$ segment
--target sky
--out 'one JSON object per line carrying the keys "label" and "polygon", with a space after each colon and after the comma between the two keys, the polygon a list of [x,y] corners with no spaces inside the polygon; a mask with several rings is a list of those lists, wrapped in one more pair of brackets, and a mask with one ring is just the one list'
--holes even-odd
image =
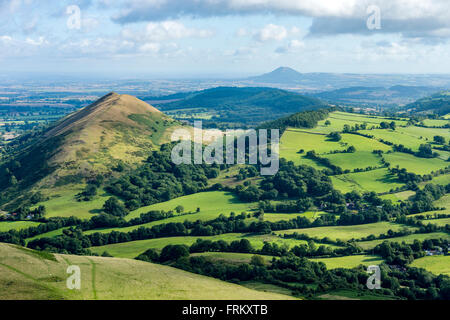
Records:
{"label": "sky", "polygon": [[112,74],[126,77],[141,74],[159,77],[188,76],[221,76],[226,77],[261,74],[282,66],[291,67],[301,72],[372,73],[450,73],[450,1],[446,0],[126,0],[0,0],[0,72],[33,72],[91,74]]}

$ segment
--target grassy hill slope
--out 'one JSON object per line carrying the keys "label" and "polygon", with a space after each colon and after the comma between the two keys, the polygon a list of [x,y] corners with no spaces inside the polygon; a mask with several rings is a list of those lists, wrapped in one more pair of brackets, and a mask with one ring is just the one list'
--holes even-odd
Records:
{"label": "grassy hill slope", "polygon": [[[291,297],[279,294],[260,292],[236,285],[179,270],[166,266],[152,264],[135,260],[64,255],[52,255],[10,245],[0,244],[0,300],[37,300],[41,299],[60,300],[114,300],[143,299],[156,300],[171,299],[176,300],[180,299],[201,300],[206,299],[227,300],[254,300],[291,299]],[[67,290],[66,281],[69,276],[66,272],[68,265],[78,265],[81,270],[81,290]]]}

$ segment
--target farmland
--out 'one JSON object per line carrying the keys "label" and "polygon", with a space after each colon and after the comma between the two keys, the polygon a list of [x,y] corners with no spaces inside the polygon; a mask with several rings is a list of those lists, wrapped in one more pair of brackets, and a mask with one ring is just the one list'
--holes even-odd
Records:
{"label": "farmland", "polygon": [[389,230],[397,231],[404,228],[414,230],[413,228],[398,224],[386,222],[382,222],[378,223],[352,226],[323,227],[315,228],[299,229],[279,231],[275,232],[278,234],[293,234],[291,233],[305,234],[311,237],[316,237],[320,238],[327,237],[333,240],[346,240],[357,239],[371,235],[380,235],[385,233]]}
{"label": "farmland", "polygon": [[435,274],[440,275],[438,274],[450,275],[450,256],[427,256],[429,257],[425,257],[415,260],[412,264],[412,266],[418,268],[423,268]]}
{"label": "farmland", "polygon": [[311,259],[316,262],[321,262],[325,264],[328,269],[345,268],[353,268],[362,265],[368,266],[371,265],[380,265],[384,260],[377,256],[367,255],[356,255],[352,256],[341,257],[331,258],[327,258]]}

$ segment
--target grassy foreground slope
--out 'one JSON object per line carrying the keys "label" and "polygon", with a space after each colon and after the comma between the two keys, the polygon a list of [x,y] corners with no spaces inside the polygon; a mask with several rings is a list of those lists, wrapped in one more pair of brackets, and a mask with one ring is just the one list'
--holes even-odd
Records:
{"label": "grassy foreground slope", "polygon": [[[143,299],[157,300],[168,299],[188,299],[192,300],[213,299],[219,300],[226,299],[238,300],[269,299],[293,299],[290,297],[279,294],[260,292],[236,285],[179,270],[166,266],[152,264],[134,260],[110,258],[44,254],[27,249],[10,245],[0,244],[0,300],[45,299],[55,300],[66,299],[76,300]],[[66,272],[68,265],[78,265],[81,270],[81,290],[70,291],[66,287],[66,280],[69,276]]]}

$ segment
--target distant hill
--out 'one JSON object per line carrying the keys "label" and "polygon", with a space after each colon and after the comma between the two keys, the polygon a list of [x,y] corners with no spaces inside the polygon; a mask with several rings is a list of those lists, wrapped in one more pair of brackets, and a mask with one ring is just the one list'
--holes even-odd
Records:
{"label": "distant hill", "polygon": [[179,111],[182,113],[209,112],[212,116],[211,121],[216,122],[250,125],[254,125],[266,121],[275,119],[281,116],[307,110],[313,110],[327,106],[327,104],[318,99],[311,97],[307,97],[300,94],[279,89],[255,87],[220,87],[192,93],[180,100],[167,103],[156,104],[161,110],[173,112]]}
{"label": "distant hill", "polygon": [[150,151],[155,149],[162,143],[169,141],[170,133],[181,124],[165,115],[155,108],[133,96],[110,93],[92,104],[64,118],[51,126],[43,132],[34,132],[18,138],[9,145],[8,157],[0,165],[0,202],[7,200],[5,190],[20,192],[38,182],[46,186],[61,185],[69,183],[80,183],[85,178],[95,177],[98,173],[107,174],[120,162],[131,164],[137,163],[145,159]]}
{"label": "distant hill", "polygon": [[273,71],[262,75],[248,78],[250,80],[261,83],[292,83],[297,82],[303,79],[303,75],[297,71],[291,68],[287,67],[280,67]]}
{"label": "distant hill", "polygon": [[450,91],[445,91],[438,93],[431,96],[420,99],[413,103],[409,104],[405,108],[405,110],[423,113],[433,113],[442,116],[447,115],[450,111]]}
{"label": "distant hill", "polygon": [[438,89],[434,87],[418,86],[409,86],[398,85],[387,88],[383,87],[371,87],[361,86],[351,87],[317,93],[311,95],[313,96],[330,102],[339,103],[355,104],[376,105],[405,104],[410,103],[416,100],[436,92]]}
{"label": "distant hill", "polygon": [[[0,300],[136,300],[208,300],[212,299],[221,300],[278,300],[295,299],[286,295],[256,291],[248,288],[166,266],[128,259],[93,257],[70,255],[63,255],[34,251],[26,248],[0,243]],[[81,290],[67,290],[66,281],[70,275],[65,272],[70,265],[80,266],[81,272]]]}

